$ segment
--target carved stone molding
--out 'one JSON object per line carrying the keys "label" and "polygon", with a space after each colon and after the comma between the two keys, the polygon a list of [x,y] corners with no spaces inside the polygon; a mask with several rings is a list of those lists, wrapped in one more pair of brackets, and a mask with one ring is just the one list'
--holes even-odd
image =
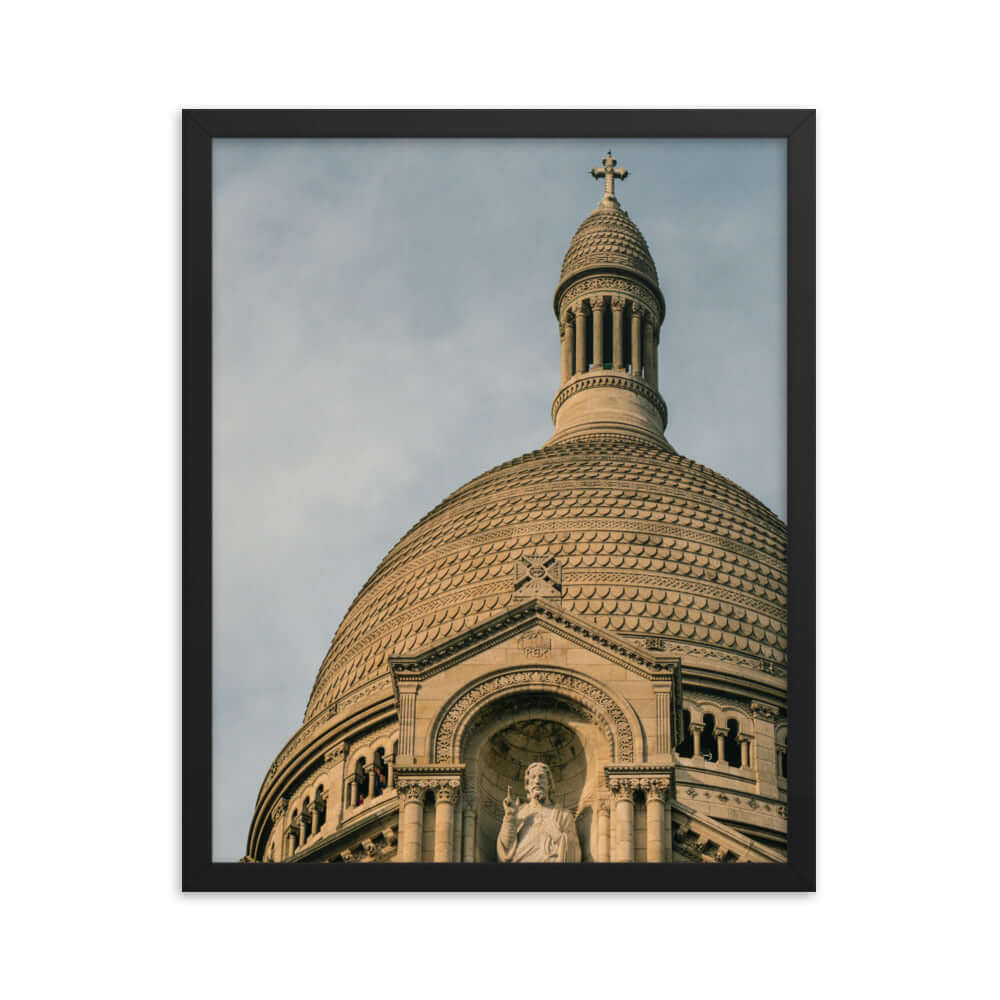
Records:
{"label": "carved stone molding", "polygon": [[632,391],[653,405],[665,426],[668,418],[667,407],[658,391],[634,376],[622,372],[598,371],[576,376],[561,389],[554,399],[551,410],[552,419],[554,423],[560,408],[567,400],[578,392],[596,387],[610,387]]}
{"label": "carved stone molding", "polygon": [[552,650],[552,634],[543,628],[536,628],[522,634],[518,639],[517,644],[518,648],[527,658],[540,658],[545,656]]}
{"label": "carved stone molding", "polygon": [[755,701],[751,703],[751,715],[756,718],[772,723],[776,722],[779,716],[779,712],[777,707],[767,703]]}
{"label": "carved stone molding", "polygon": [[656,324],[659,325],[662,321],[660,306],[656,299],[644,285],[627,279],[607,276],[609,277],[589,277],[570,283],[559,297],[559,308],[568,305],[571,309],[576,301],[583,296],[600,292],[608,294],[621,294],[640,301],[656,318]]}
{"label": "carved stone molding", "polygon": [[627,300],[621,296],[616,296],[611,298],[611,307],[614,311],[621,312],[624,310]]}
{"label": "carved stone molding", "polygon": [[571,700],[580,701],[593,712],[609,720],[617,759],[630,762],[633,758],[635,739],[630,722],[621,708],[612,697],[584,677],[558,669],[549,668],[533,670],[514,670],[495,675],[477,684],[463,694],[447,709],[438,726],[433,745],[436,762],[443,762],[460,759],[460,745],[462,732],[470,719],[487,702],[497,697],[525,690],[541,690],[558,693]]}
{"label": "carved stone molding", "polygon": [[289,801],[287,797],[281,797],[274,805],[271,810],[270,817],[273,823],[277,823],[279,819],[283,816],[287,809]]}

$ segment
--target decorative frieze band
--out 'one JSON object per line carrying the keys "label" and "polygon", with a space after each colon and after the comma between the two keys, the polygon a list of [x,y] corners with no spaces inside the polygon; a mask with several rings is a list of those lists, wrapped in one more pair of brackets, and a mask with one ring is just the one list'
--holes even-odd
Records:
{"label": "decorative frieze band", "polygon": [[556,312],[557,316],[562,314],[565,309],[578,307],[578,299],[598,294],[625,295],[637,300],[654,315],[656,327],[662,324],[663,319],[659,303],[644,285],[626,279],[607,276],[583,278],[570,284],[559,297]]}
{"label": "decorative frieze band", "polygon": [[643,381],[629,374],[620,372],[599,371],[576,376],[557,393],[552,405],[551,414],[554,422],[560,408],[570,397],[583,390],[601,386],[630,390],[653,404],[665,427],[667,422],[667,406],[657,390]]}

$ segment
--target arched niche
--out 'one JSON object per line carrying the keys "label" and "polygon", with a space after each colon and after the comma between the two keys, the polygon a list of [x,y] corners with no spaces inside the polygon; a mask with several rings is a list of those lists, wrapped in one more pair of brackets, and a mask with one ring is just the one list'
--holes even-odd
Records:
{"label": "arched niche", "polygon": [[524,694],[550,695],[562,704],[575,706],[574,710],[586,714],[604,733],[610,747],[609,762],[626,763],[643,758],[644,750],[642,730],[637,716],[631,707],[589,678],[566,669],[545,667],[541,668],[517,668],[499,672],[472,684],[458,693],[444,705],[431,728],[428,758],[435,763],[442,764],[465,761],[464,746],[470,725],[494,702]]}
{"label": "arched niche", "polygon": [[596,844],[596,811],[604,765],[610,762],[612,744],[605,730],[585,707],[569,699],[544,693],[515,693],[489,703],[469,724],[462,746],[462,758],[465,765],[465,808],[475,813],[477,861],[496,862],[496,841],[503,815],[502,802],[509,786],[512,795],[524,799],[524,774],[530,762],[543,761],[553,770],[554,801],[574,814],[584,862],[594,860],[591,843]]}

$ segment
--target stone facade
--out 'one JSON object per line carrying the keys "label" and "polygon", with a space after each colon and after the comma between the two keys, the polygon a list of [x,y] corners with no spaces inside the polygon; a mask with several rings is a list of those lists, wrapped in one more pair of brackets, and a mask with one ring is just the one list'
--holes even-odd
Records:
{"label": "stone facade", "polygon": [[248,841],[247,860],[262,862],[495,862],[508,787],[524,801],[524,771],[538,760],[551,770],[554,806],[574,816],[582,862],[782,862],[787,828],[786,609],[786,530],[780,519],[734,483],[676,453],[663,437],[668,413],[658,387],[658,346],[665,305],[647,243],[616,198],[613,184],[627,175],[609,155],[593,173],[606,184],[604,198],[573,236],[554,299],[562,381],[551,410],[556,433],[544,447],[491,470],[457,491],[415,525],[383,560],[347,612],[320,667],[301,728],[278,754],[260,789]]}

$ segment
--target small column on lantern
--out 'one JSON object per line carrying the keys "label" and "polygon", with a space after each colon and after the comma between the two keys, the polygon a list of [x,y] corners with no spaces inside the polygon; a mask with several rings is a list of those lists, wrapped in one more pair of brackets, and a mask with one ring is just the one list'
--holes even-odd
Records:
{"label": "small column on lantern", "polygon": [[631,313],[631,358],[632,374],[637,378],[641,377],[642,370],[641,337],[642,310],[633,302]]}
{"label": "small column on lantern", "polygon": [[575,368],[577,375],[587,371],[587,354],[586,335],[588,308],[585,301],[581,301],[575,308],[576,330]]}
{"label": "small column on lantern", "polygon": [[643,328],[643,343],[642,347],[644,375],[645,381],[654,388],[656,388],[655,351],[652,318],[647,315]]}
{"label": "small column on lantern", "polygon": [[595,370],[603,370],[604,362],[604,356],[603,349],[604,345],[603,328],[604,304],[603,297],[597,296],[592,303],[593,319],[593,365]]}
{"label": "small column on lantern", "polygon": [[572,377],[574,369],[573,363],[574,351],[574,338],[572,314],[567,312],[560,326],[561,332],[561,340],[562,384],[564,384]]}
{"label": "small column on lantern", "polygon": [[625,299],[621,297],[614,297],[611,301],[613,322],[612,335],[612,364],[614,370],[619,371],[624,370],[624,315]]}

